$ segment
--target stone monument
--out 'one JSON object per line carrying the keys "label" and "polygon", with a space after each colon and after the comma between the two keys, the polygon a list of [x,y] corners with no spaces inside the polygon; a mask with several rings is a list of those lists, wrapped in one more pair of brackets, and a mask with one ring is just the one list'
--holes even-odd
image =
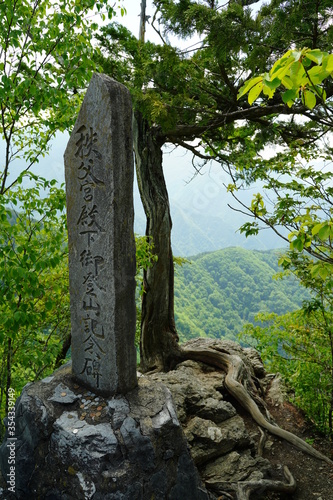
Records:
{"label": "stone monument", "polygon": [[134,173],[132,143],[132,110],[130,92],[122,85],[105,75],[94,74],[89,86],[64,155],[65,165],[69,251],[69,272],[72,339],[72,368],[75,378],[93,391],[108,395],[127,392],[137,386],[135,340],[135,246],[133,230],[134,211],[133,206],[133,179]]}
{"label": "stone monument", "polygon": [[135,253],[133,229],[133,163],[130,95],[126,88],[104,75],[94,74],[88,89],[65,153],[67,200],[72,337],[72,361],[42,380],[25,386],[15,405],[15,430],[5,421],[6,433],[0,449],[0,498],[7,500],[147,500],[153,498],[162,500],[208,500],[212,498],[203,486],[188,449],[188,445],[177,417],[170,392],[164,385],[142,376],[137,381],[135,345]]}

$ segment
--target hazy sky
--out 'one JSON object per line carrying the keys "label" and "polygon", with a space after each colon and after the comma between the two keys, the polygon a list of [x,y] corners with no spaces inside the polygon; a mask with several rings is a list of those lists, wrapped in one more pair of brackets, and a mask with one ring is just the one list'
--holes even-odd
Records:
{"label": "hazy sky", "polygon": [[[165,147],[165,153],[163,159],[163,165],[171,203],[171,213],[173,205],[192,213],[193,217],[197,213],[207,210],[213,213],[220,213],[230,210],[227,206],[232,200],[223,185],[230,182],[227,176],[216,163],[208,165],[205,169],[205,174],[198,176],[189,183],[193,176],[192,155],[183,148]],[[33,168],[33,172],[49,179],[57,179],[60,183],[64,182],[64,169],[63,156],[68,140],[68,134],[59,134],[52,143],[50,154],[44,158]],[[118,16],[114,19],[123,24],[131,30],[136,37],[139,33],[140,11],[141,0],[124,0],[123,3],[128,13],[123,17]],[[146,29],[146,38],[156,43],[160,43],[160,38],[148,22]],[[13,176],[24,168],[21,161],[11,169]],[[147,8],[146,15],[153,16],[152,1],[147,0]],[[144,212],[138,205],[139,196],[136,185],[134,195],[136,200],[137,212]],[[4,142],[0,140],[0,165],[4,155]],[[193,44],[193,40],[181,44],[183,48]],[[175,44],[180,43],[175,37],[171,42]],[[235,231],[239,228],[238,224]]]}
{"label": "hazy sky", "polygon": [[[40,162],[33,170],[48,178],[54,178],[62,182],[64,181],[63,164],[63,155],[68,139],[68,135],[58,134],[52,145],[51,152],[46,158],[41,158]],[[164,159],[166,178],[170,177],[173,184],[178,171],[178,176],[183,187],[191,177],[194,171],[191,163],[192,157],[181,148],[173,149],[165,155]],[[141,0],[123,0],[123,3],[128,13],[124,16],[117,15],[114,20],[123,24],[135,34],[138,38],[141,7]],[[152,0],[146,0],[146,15],[150,17],[146,26],[146,38],[156,43],[162,42],[159,37],[150,24],[154,14]],[[170,41],[174,44],[181,44],[182,48],[193,44],[193,40],[190,42],[181,42],[178,38],[174,38]],[[22,163],[16,165],[18,166],[13,166],[12,171],[13,176],[22,169]],[[4,156],[4,143],[0,139],[0,161]],[[260,0],[254,7],[257,9],[264,0]],[[218,174],[221,179],[220,168]]]}

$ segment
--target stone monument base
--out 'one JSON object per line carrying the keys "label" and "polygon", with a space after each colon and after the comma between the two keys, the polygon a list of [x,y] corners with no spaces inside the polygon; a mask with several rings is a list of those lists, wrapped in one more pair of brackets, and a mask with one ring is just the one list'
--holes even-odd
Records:
{"label": "stone monument base", "polygon": [[[105,500],[167,499],[174,500],[209,499],[209,495],[202,485],[196,468],[189,453],[187,443],[175,412],[170,392],[163,384],[140,376],[138,387],[123,396],[105,398],[88,391],[76,383],[72,376],[70,362],[49,377],[25,387],[16,403],[15,440],[6,435],[0,449],[1,468],[3,477],[0,489],[0,497],[7,500],[16,499],[78,500],[82,499]],[[15,443],[14,488],[10,488],[10,452]]]}

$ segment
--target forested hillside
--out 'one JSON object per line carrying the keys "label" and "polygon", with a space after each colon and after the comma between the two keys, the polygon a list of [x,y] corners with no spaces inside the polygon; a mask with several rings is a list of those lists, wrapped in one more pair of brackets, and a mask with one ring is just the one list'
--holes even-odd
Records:
{"label": "forested hillside", "polygon": [[277,262],[279,251],[259,251],[247,250],[237,247],[230,247],[211,253],[201,254],[191,258],[189,263],[176,269],[175,288],[175,308],[176,324],[181,341],[198,336],[221,337],[235,339],[244,324],[248,322],[254,322],[254,316],[259,312],[275,312],[280,315],[300,307],[303,300],[309,296],[307,291],[292,276],[281,279],[272,279],[279,270]]}
{"label": "forested hillside", "polygon": [[[237,211],[232,210],[228,205],[235,207],[236,203],[224,185],[228,183],[227,178],[221,178],[220,169],[217,165],[203,171],[201,177],[195,177],[188,183],[183,179],[191,179],[191,165],[186,164],[183,158],[176,156],[171,162],[169,156],[164,160],[165,166],[165,173],[168,190],[172,220],[172,247],[174,255],[187,257],[204,252],[212,252],[228,246],[237,246],[248,249],[265,250],[275,249],[281,247],[281,239],[271,230],[260,231],[258,235],[247,238],[237,230],[249,219],[245,215]],[[135,187],[135,232],[139,234],[145,234],[146,224],[146,219],[136,184]],[[250,206],[253,193],[260,191],[260,185],[256,185],[253,189],[245,191],[242,195],[242,201]]]}

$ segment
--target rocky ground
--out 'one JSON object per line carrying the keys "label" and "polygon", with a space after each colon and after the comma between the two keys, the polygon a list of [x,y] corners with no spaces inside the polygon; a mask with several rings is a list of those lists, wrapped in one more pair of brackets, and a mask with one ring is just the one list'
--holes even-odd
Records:
{"label": "rocky ground", "polygon": [[[178,416],[190,446],[191,453],[204,483],[211,493],[220,500],[236,499],[235,486],[239,482],[260,480],[264,479],[284,481],[283,466],[287,466],[297,483],[296,492],[280,493],[267,491],[256,491],[251,494],[251,499],[270,500],[333,500],[333,468],[322,461],[307,455],[286,442],[267,434],[262,455],[257,455],[261,434],[257,425],[252,418],[224,389],[224,373],[204,364],[186,360],[173,371],[166,374],[156,374],[151,377],[161,382],[169,387],[176,405]],[[262,373],[261,382],[266,394],[265,401],[268,410],[276,424],[309,442],[316,448],[333,460],[333,443],[317,433],[306,421],[301,411],[288,402],[283,395],[278,378]],[[260,361],[250,357],[252,367],[258,362],[256,370],[260,372]],[[241,348],[237,348],[238,354],[242,356]]]}
{"label": "rocky ground", "polygon": [[[281,471],[281,465],[287,465],[294,477],[297,483],[296,493],[292,494],[279,494],[267,493],[265,497],[268,500],[283,500],[287,499],[298,500],[333,500],[333,470],[330,466],[304,454],[287,443],[269,435],[265,448],[263,456],[269,460],[277,471]],[[314,447],[333,460],[333,443],[324,436],[318,434],[310,424],[306,421],[302,412],[289,403],[285,402],[276,406],[271,404],[269,409],[276,422],[285,429],[312,443]],[[247,428],[255,427],[248,416],[244,416]]]}
{"label": "rocky ground", "polygon": [[[5,482],[0,480],[0,498],[30,500],[37,498],[51,498],[65,500],[104,499],[140,500],[149,498],[176,500],[244,500],[250,497],[239,493],[245,487],[251,487],[251,500],[333,500],[333,467],[297,449],[290,444],[267,433],[264,441],[257,425],[241,404],[248,395],[242,390],[238,402],[226,390],[225,385],[230,386],[224,370],[189,359],[167,373],[153,373],[139,377],[139,386],[126,395],[106,398],[87,392],[72,379],[70,363],[42,381],[26,386],[16,407],[16,496],[8,493]],[[303,414],[287,401],[278,376],[266,374],[257,351],[245,349],[231,341],[200,341],[203,347],[217,348],[241,360],[245,368],[242,372],[241,382],[257,403],[263,414],[269,415],[271,422],[309,442],[329,459],[333,460],[333,443],[316,433],[306,421]],[[296,489],[289,493],[272,492],[272,482],[286,483],[283,473],[283,466],[288,467],[296,482]],[[4,479],[8,468],[6,440],[0,450],[0,463]],[[198,341],[194,341],[188,346],[197,346]]]}

